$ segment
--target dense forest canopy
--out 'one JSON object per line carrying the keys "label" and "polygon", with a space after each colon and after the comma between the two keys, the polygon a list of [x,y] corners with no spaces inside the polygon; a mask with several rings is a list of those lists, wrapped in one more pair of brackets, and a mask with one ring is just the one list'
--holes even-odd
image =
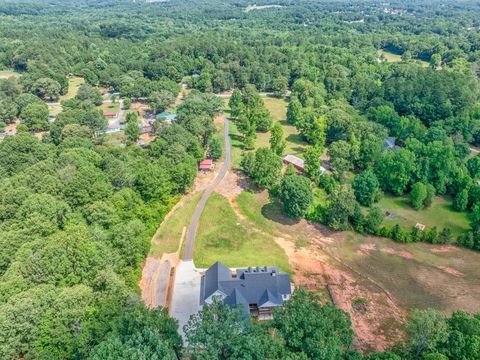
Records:
{"label": "dense forest canopy", "polygon": [[[449,242],[452,237],[449,233],[406,231],[397,226],[388,232],[380,228],[382,214],[373,206],[365,216],[361,207],[372,207],[382,191],[397,196],[409,194],[414,208],[428,207],[435,193],[453,198],[456,210],[471,213],[471,230],[459,237],[458,244],[480,251],[480,159],[470,156],[470,146],[480,145],[480,112],[478,74],[480,63],[480,3],[476,1],[310,1],[261,1],[255,5],[279,5],[261,10],[248,8],[250,1],[191,0],[148,3],[140,1],[1,1],[0,5],[0,71],[13,72],[14,77],[0,79],[0,130],[20,119],[16,136],[7,136],[0,144],[0,358],[51,359],[177,359],[182,352],[181,340],[176,333],[176,323],[162,310],[147,310],[138,299],[138,280],[152,234],[170,208],[193,185],[198,162],[208,154],[220,158],[221,146],[215,135],[214,117],[222,111],[223,102],[213,94],[235,88],[229,106],[247,150],[253,149],[256,133],[272,130],[271,148],[247,152],[241,166],[257,185],[279,195],[289,216],[327,223],[332,229],[350,229],[390,237],[397,241]],[[190,322],[188,356],[197,359],[393,359],[478,359],[480,330],[479,317],[458,312],[447,318],[437,312],[415,312],[408,328],[408,341],[391,353],[362,355],[353,350],[349,317],[333,306],[323,306],[315,296],[300,291],[291,304],[276,314],[272,325],[247,324],[236,311],[215,304]],[[124,146],[111,146],[102,137],[108,122],[98,107],[102,102],[98,88],[113,89],[122,99],[147,101],[154,110],[166,110],[181,90],[180,82],[193,90],[176,109],[177,120],[174,125],[154,124],[155,140],[144,148],[134,145],[139,133],[135,116],[126,129],[130,141]],[[282,179],[280,157],[285,148],[281,126],[274,126],[258,92],[289,98],[288,119],[310,147],[305,153],[307,179],[288,172]],[[55,102],[67,94],[71,76],[82,77],[86,82],[75,97],[62,102],[62,110],[51,123],[46,102]],[[329,191],[329,205],[312,209],[311,181]],[[333,175],[318,178],[320,153],[328,151]],[[237,342],[221,342],[230,327],[244,326]],[[213,318],[224,316],[214,337],[208,332]],[[396,151],[383,151],[386,137],[396,139]],[[385,52],[401,56],[401,62],[387,62]],[[299,335],[312,331],[312,338]]]}

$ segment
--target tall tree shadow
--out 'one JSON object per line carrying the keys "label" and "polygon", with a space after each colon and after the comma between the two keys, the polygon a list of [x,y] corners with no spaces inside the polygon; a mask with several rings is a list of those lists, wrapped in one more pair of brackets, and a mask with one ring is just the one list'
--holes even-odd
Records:
{"label": "tall tree shadow", "polygon": [[294,225],[299,223],[300,219],[292,219],[283,214],[282,208],[282,204],[277,200],[271,198],[269,203],[264,205],[261,210],[262,215],[266,218],[277,223],[284,225]]}

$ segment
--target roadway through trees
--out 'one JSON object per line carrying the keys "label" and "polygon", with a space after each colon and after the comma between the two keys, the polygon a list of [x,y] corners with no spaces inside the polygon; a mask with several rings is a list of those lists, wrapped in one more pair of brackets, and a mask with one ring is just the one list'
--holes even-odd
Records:
{"label": "roadway through trees", "polygon": [[199,221],[207,201],[210,195],[215,189],[224,177],[226,174],[230,165],[231,155],[231,151],[229,133],[229,121],[224,114],[223,116],[224,120],[224,133],[225,155],[223,165],[212,184],[206,189],[196,207],[189,226],[186,239],[186,244],[183,259],[184,261],[193,260],[193,248]]}

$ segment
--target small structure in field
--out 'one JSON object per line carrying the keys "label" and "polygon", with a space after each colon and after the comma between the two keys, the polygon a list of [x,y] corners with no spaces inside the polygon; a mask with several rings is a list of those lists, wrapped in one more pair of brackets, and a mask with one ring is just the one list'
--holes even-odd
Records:
{"label": "small structure in field", "polygon": [[141,133],[143,134],[150,133],[153,131],[153,127],[151,126],[143,126],[141,129]]}
{"label": "small structure in field", "polygon": [[425,225],[420,223],[416,223],[415,228],[419,229],[420,231],[424,231],[426,226]]}
{"label": "small structure in field", "polygon": [[219,94],[222,96],[231,96],[233,94],[233,90],[232,89],[228,89],[223,91]]}
{"label": "small structure in field", "polygon": [[202,171],[212,171],[214,168],[214,164],[212,159],[204,159],[206,160],[202,160],[199,164],[199,170]]}
{"label": "small structure in field", "polygon": [[394,137],[388,137],[385,139],[384,148],[387,150],[391,150],[395,149],[396,145],[396,142]]}
{"label": "small structure in field", "polygon": [[175,121],[177,116],[177,115],[167,111],[164,111],[155,115],[157,116],[155,117],[157,121],[162,121],[166,123],[171,123]]}
{"label": "small structure in field", "polygon": [[115,117],[117,116],[117,112],[111,111],[104,111],[103,114],[105,117]]}
{"label": "small structure in field", "polygon": [[283,162],[287,165],[293,165],[296,170],[303,172],[304,170],[305,164],[304,160],[294,155],[288,154],[283,158]]}
{"label": "small structure in field", "polygon": [[[294,155],[291,154],[287,154],[283,159],[284,164],[289,165],[293,165],[295,169],[303,173],[305,168],[305,161],[302,159]],[[326,170],[323,166],[320,166],[319,174],[318,175],[320,176],[324,174]]]}
{"label": "small structure in field", "polygon": [[245,315],[249,315],[260,320],[268,320],[272,319],[273,309],[279,307],[283,306],[284,302],[290,298],[292,291],[288,273],[281,272],[275,267],[253,267],[237,269],[234,273],[218,261],[208,269],[202,279],[201,293],[200,297],[201,301],[201,305],[212,303],[215,297],[221,299],[224,304],[234,306],[241,306]]}

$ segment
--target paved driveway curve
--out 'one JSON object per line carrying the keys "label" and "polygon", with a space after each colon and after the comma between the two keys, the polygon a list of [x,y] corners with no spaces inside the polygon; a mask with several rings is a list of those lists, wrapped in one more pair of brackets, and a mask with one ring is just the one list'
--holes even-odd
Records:
{"label": "paved driveway curve", "polygon": [[200,217],[210,195],[221,181],[227,172],[230,165],[231,153],[229,133],[229,120],[223,114],[224,122],[225,155],[222,167],[213,182],[205,191],[196,207],[189,226],[186,239],[186,245],[183,260],[193,260],[193,248]]}

